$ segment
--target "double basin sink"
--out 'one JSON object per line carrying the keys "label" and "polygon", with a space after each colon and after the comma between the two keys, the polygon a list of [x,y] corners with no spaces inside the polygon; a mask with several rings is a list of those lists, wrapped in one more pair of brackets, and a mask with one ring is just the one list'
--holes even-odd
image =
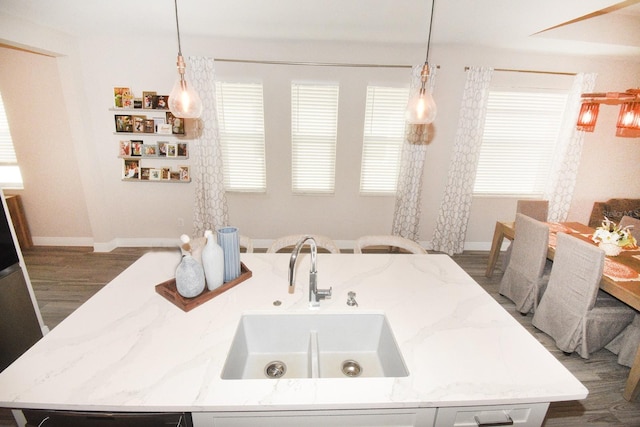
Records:
{"label": "double basin sink", "polygon": [[221,375],[222,379],[360,378],[365,377],[405,377],[408,373],[391,328],[385,315],[377,313],[342,313],[336,314],[303,313],[299,314],[245,314],[241,318]]}

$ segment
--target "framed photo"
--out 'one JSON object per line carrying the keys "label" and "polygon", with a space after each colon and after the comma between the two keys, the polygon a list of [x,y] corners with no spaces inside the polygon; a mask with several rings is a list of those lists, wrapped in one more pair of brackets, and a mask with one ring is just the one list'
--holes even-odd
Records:
{"label": "framed photo", "polygon": [[180,179],[180,171],[170,171],[170,178],[168,179],[175,181],[179,181]]}
{"label": "framed photo", "polygon": [[170,124],[164,123],[163,124],[159,124],[156,130],[157,133],[160,134],[172,134],[172,127]]}
{"label": "framed photo", "polygon": [[152,119],[154,123],[154,132],[159,133],[159,126],[165,124],[165,118],[161,117],[160,118],[156,117],[155,117]]}
{"label": "framed photo", "polygon": [[150,144],[143,144],[142,147],[143,152],[142,153],[144,157],[156,157],[158,156],[157,151],[157,144],[152,143]]}
{"label": "framed photo", "polygon": [[144,145],[142,140],[132,140],[131,143],[131,156],[142,156],[143,152],[143,145]]}
{"label": "framed photo", "polygon": [[162,176],[162,170],[160,169],[154,168],[149,170],[149,180],[161,180]]}
{"label": "framed photo", "polygon": [[119,156],[122,157],[130,157],[131,155],[131,141],[120,141],[119,146]]}
{"label": "framed photo", "polygon": [[147,168],[144,167],[140,168],[140,179],[143,180],[149,180],[150,178],[150,174],[151,168],[145,167]]}
{"label": "framed photo", "polygon": [[180,180],[181,181],[190,181],[190,175],[189,166],[179,166]]}
{"label": "framed photo", "polygon": [[139,179],[139,160],[125,159],[123,162],[123,179]]}
{"label": "framed photo", "polygon": [[132,116],[133,120],[133,132],[136,133],[141,133],[145,132],[144,127],[144,123],[147,117],[143,116],[139,116],[135,115],[137,116]]}
{"label": "framed photo", "polygon": [[155,133],[155,124],[154,119],[145,119],[144,122],[144,132],[147,133]]}
{"label": "framed photo", "polygon": [[133,103],[133,108],[136,109],[142,109],[142,99],[140,98],[134,98]]}
{"label": "framed photo", "polygon": [[167,146],[168,142],[164,141],[158,141],[157,145],[158,147],[158,156],[161,157],[166,157],[167,155]]}
{"label": "framed photo", "polygon": [[166,110],[169,109],[169,96],[167,95],[154,95],[153,100],[153,108],[158,109]]}
{"label": "framed photo", "polygon": [[166,115],[166,122],[171,125],[172,130],[172,134],[183,134],[185,133],[184,126],[184,119],[179,118],[174,116],[171,112],[167,112]]}
{"label": "framed photo", "polygon": [[131,93],[130,88],[126,87],[114,87],[114,107],[117,108],[124,108],[124,101],[125,99],[130,97]]}
{"label": "framed photo", "polygon": [[147,109],[153,109],[153,99],[157,92],[153,91],[143,91],[142,102],[142,108]]}
{"label": "framed photo", "polygon": [[163,167],[162,169],[161,167],[161,179],[164,180],[170,180],[171,176],[170,177],[171,171],[171,169],[167,167]]}
{"label": "framed photo", "polygon": [[116,132],[133,132],[133,121],[131,115],[115,115],[115,120]]}
{"label": "framed photo", "polygon": [[188,144],[186,143],[177,143],[177,156],[179,157],[183,157],[187,158],[188,156]]}
{"label": "framed photo", "polygon": [[166,157],[177,157],[177,144],[175,143],[167,143],[166,146]]}

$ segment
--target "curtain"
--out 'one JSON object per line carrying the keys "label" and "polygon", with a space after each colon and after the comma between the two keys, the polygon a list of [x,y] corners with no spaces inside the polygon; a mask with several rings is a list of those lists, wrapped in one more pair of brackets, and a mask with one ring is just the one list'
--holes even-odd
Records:
{"label": "curtain", "polygon": [[596,73],[578,73],[574,79],[567,103],[566,111],[561,125],[561,129],[547,189],[543,197],[549,201],[548,221],[557,222],[565,221],[569,210],[576,181],[583,146],[584,132],[576,130],[576,125],[581,103],[581,93],[588,92],[593,92],[597,75]]}
{"label": "curtain", "polygon": [[[392,227],[392,235],[404,237],[413,241],[418,241],[419,235],[419,224],[423,174],[430,125],[416,125],[407,123],[405,127],[405,140],[402,148]],[[420,65],[412,67],[412,73],[410,91],[410,99],[418,92],[421,86],[421,72],[424,65]],[[433,92],[437,67],[431,67],[431,74],[427,83],[429,92]]]}
{"label": "curtain", "polygon": [[228,208],[225,194],[222,156],[217,118],[215,87],[215,66],[213,58],[199,57],[188,57],[187,82],[192,85],[199,95],[203,103],[203,112],[200,119],[196,120],[197,125],[191,146],[192,170],[191,174],[195,187],[193,226],[193,236],[203,236],[206,229],[214,230],[228,224]]}
{"label": "curtain", "polygon": [[482,139],[486,106],[493,69],[482,67],[470,67],[467,74],[460,113],[448,175],[447,183],[441,204],[432,241],[434,250],[444,252],[450,255],[463,252],[464,244],[472,200],[473,188]]}

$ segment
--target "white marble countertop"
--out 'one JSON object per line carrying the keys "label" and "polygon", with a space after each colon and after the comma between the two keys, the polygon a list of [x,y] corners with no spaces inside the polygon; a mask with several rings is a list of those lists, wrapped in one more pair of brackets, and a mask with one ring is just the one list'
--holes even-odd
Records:
{"label": "white marble countertop", "polygon": [[[333,287],[333,299],[322,301],[318,312],[385,312],[410,373],[406,378],[348,378],[221,380],[221,372],[241,314],[248,312],[280,313],[308,311],[308,284],[309,254],[299,255],[294,294],[288,294],[287,278],[289,254],[242,254],[242,260],[253,273],[253,277],[186,314],[155,292],[155,285],[173,277],[179,258],[178,251],[147,253],[61,323],[0,375],[0,407],[116,411],[205,411],[397,408],[463,406],[562,401],[584,399],[589,391],[452,260],[446,255],[318,254],[318,280],[320,288]],[[358,307],[346,306],[348,291],[357,292]],[[273,306],[275,299],[283,303]]]}

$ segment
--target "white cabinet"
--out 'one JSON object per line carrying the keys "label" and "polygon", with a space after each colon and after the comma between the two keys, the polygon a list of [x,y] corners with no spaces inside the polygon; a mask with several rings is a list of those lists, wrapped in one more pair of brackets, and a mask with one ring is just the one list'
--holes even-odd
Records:
{"label": "white cabinet", "polygon": [[192,414],[194,427],[309,427],[390,427],[433,426],[436,411],[435,408],[411,408],[409,409],[386,409],[352,410],[298,411],[231,412],[209,412]]}
{"label": "white cabinet", "polygon": [[468,426],[486,426],[484,427],[511,425],[525,427],[534,427],[541,426],[549,405],[548,403],[537,403],[533,404],[507,405],[490,406],[458,407],[438,408],[435,423],[436,427],[445,426],[449,427]]}

